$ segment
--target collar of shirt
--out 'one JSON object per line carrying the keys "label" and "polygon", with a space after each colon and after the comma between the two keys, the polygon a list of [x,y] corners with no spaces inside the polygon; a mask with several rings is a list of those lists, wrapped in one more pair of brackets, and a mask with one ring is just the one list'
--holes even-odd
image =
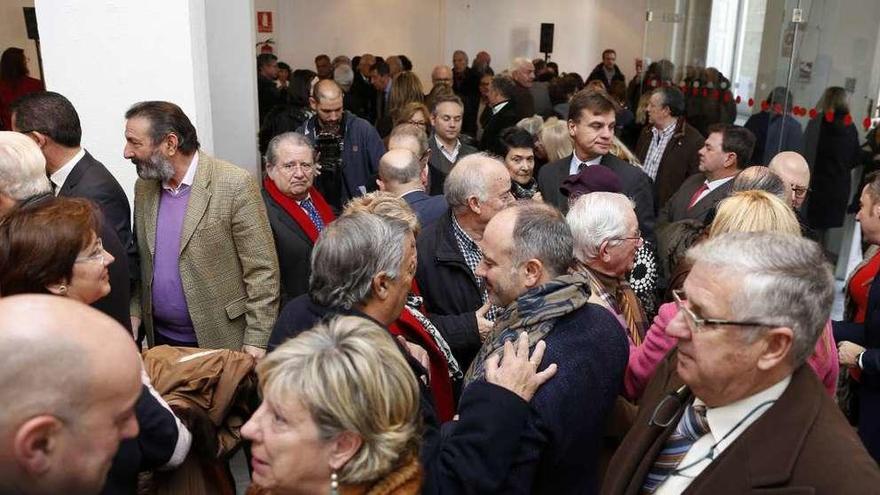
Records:
{"label": "collar of shirt", "polygon": [[509,102],[509,100],[505,100],[505,101],[499,103],[492,107],[492,115],[494,115],[501,111]]}
{"label": "collar of shirt", "polygon": [[[458,222],[454,214],[452,216],[454,234],[459,244],[465,252],[463,254],[468,265],[471,266],[471,271],[475,270],[476,266],[482,257],[482,253],[478,245],[463,229]],[[474,258],[476,258],[476,262],[474,262]]]}
{"label": "collar of shirt", "polygon": [[713,191],[722,185],[729,181],[733,180],[735,176],[728,177],[711,181],[704,181],[707,186],[707,193]]}
{"label": "collar of shirt", "polygon": [[67,162],[50,176],[50,180],[55,186],[55,195],[57,196],[64,184],[67,178],[77,163],[84,157],[85,153],[84,148],[80,148],[80,150]]}
{"label": "collar of shirt", "polygon": [[454,148],[450,150],[446,147],[444,145],[435,134],[434,138],[437,145],[439,149],[447,159],[450,163],[455,163],[461,147],[461,141],[457,138]]}
{"label": "collar of shirt", "polygon": [[306,197],[302,200],[295,200],[296,204],[301,206],[301,204],[302,202],[310,199],[310,193],[307,192],[307,193]]}
{"label": "collar of shirt", "polygon": [[194,154],[186,173],[180,183],[176,188],[169,185],[167,181],[162,182],[162,187],[173,195],[178,195],[183,190],[184,186],[191,187],[193,183],[198,163],[199,154],[197,150]]}
{"label": "collar of shirt", "polygon": [[678,120],[672,120],[674,121],[662,130],[658,130],[656,127],[652,126],[651,131],[653,135],[654,141],[666,137],[671,136],[674,132]]}
{"label": "collar of shirt", "polygon": [[595,165],[600,163],[603,155],[600,155],[592,159],[588,160],[582,160],[578,157],[576,152],[572,152],[572,157],[570,163],[569,171],[569,175],[573,175],[579,173],[579,167],[581,163],[585,163],[589,166]]}
{"label": "collar of shirt", "polygon": [[[764,413],[772,406],[758,407],[765,402],[778,400],[787,388],[791,380],[790,374],[779,382],[757,393],[728,405],[706,409],[706,419],[710,428],[710,435],[714,437],[713,443],[728,435],[717,447],[716,457]],[[694,405],[705,405],[699,398],[695,398]],[[736,432],[732,430],[736,427]]]}

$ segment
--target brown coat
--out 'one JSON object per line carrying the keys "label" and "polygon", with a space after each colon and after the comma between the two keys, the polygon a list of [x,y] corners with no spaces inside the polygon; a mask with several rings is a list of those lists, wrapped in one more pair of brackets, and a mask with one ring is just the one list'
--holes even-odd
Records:
{"label": "brown coat", "polygon": [[[661,159],[654,182],[654,194],[657,208],[661,209],[688,177],[699,172],[699,159],[698,152],[704,143],[704,138],[699,131],[686,122],[683,118],[679,118],[673,135],[668,142]],[[636,146],[635,153],[640,162],[644,163],[652,138],[652,126],[648,125],[644,127],[640,135]]]}
{"label": "brown coat", "polygon": [[[802,366],[792,374],[791,382],[781,397],[694,480],[684,493],[729,494],[759,494],[868,493],[880,487],[880,471],[838,409],[808,366]],[[643,397],[641,410],[635,424],[612,460],[601,493],[606,494],[639,494],[644,479],[666,439],[676,427],[683,408],[679,409],[669,427],[650,426],[649,421],[659,403],[684,384],[675,372],[677,351],[673,349],[660,364]],[[683,400],[687,403],[694,397],[686,388]]]}

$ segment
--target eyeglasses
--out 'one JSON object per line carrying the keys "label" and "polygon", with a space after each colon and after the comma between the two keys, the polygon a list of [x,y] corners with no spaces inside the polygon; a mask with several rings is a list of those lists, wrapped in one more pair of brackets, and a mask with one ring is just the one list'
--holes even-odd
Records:
{"label": "eyeglasses", "polygon": [[79,257],[75,259],[75,263],[86,262],[97,262],[103,266],[105,260],[103,244],[101,238],[97,238],[95,245],[94,254],[87,256]]}
{"label": "eyeglasses", "polygon": [[642,234],[640,230],[636,230],[635,235],[631,237],[620,237],[612,238],[611,240],[621,241],[632,240],[639,242],[643,240]]}
{"label": "eyeglasses", "polygon": [[427,126],[427,122],[422,121],[410,120],[406,122],[409,124],[416,125],[421,127],[425,127]]}
{"label": "eyeglasses", "polygon": [[308,173],[312,171],[315,167],[313,163],[292,161],[292,162],[280,164],[278,166],[282,172],[290,176],[298,166],[302,173]]}
{"label": "eyeglasses", "polygon": [[810,191],[811,193],[811,189],[804,187],[797,186],[792,184],[791,186],[791,190],[793,191],[795,197],[800,198],[805,197]]}
{"label": "eyeglasses", "polygon": [[753,326],[770,326],[763,323],[750,321],[740,321],[719,319],[707,318],[702,318],[692,311],[686,304],[687,298],[684,291],[680,290],[672,290],[674,300],[679,311],[683,312],[689,328],[692,333],[700,333],[715,328],[706,328],[709,327],[717,327],[723,325],[744,326],[742,327]]}

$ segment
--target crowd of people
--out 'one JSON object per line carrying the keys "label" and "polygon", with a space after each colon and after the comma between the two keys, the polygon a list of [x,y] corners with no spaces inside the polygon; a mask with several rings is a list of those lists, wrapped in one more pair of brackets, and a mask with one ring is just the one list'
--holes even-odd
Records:
{"label": "crowd of people", "polygon": [[[74,104],[56,91],[24,91],[5,105],[9,129],[0,134],[0,346],[6,355],[0,367],[0,493],[234,493],[228,460],[241,447],[247,452],[252,494],[731,493],[766,491],[861,493],[880,485],[880,324],[880,289],[871,284],[880,267],[880,174],[865,174],[855,205],[868,250],[846,285],[847,313],[843,321],[830,320],[835,285],[827,253],[818,242],[849,208],[849,167],[878,158],[876,131],[862,151],[847,113],[844,91],[829,87],[819,105],[831,112],[810,121],[804,134],[785,106],[792,98],[779,88],[768,97],[774,106],[735,126],[729,81],[715,69],[685,69],[677,81],[670,61],[655,62],[628,82],[610,49],[585,79],[554,64],[520,57],[496,72],[486,51],[473,59],[459,49],[449,65],[434,66],[427,92],[406,56],[316,56],[314,69],[293,69],[269,53],[257,56],[262,178],[202,151],[195,126],[177,104],[163,101],[135,102],[125,113],[123,156],[137,168],[133,207],[113,174],[81,145],[83,130]],[[0,92],[8,82],[4,52]],[[719,91],[702,98],[696,87]]]}

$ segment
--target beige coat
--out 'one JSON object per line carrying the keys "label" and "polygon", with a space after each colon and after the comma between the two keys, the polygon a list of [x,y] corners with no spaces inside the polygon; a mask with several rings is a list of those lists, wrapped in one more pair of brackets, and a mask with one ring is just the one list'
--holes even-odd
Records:
{"label": "beige coat", "polygon": [[[197,168],[182,231],[179,265],[183,287],[199,347],[240,349],[243,344],[265,348],[278,312],[279,288],[278,262],[271,230],[257,183],[249,173],[238,167],[200,152]],[[143,317],[149,345],[154,345],[151,292],[156,233],[156,225],[161,186],[160,181],[139,179],[135,184],[134,222],[140,261],[141,281],[132,298],[131,315]]]}

